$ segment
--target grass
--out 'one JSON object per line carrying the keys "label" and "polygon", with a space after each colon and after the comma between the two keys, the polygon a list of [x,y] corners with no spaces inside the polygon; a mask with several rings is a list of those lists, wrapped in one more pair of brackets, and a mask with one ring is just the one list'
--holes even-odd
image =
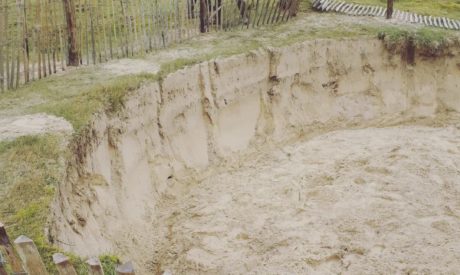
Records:
{"label": "grass", "polygon": [[52,254],[59,250],[49,245],[44,233],[50,205],[56,188],[63,176],[62,165],[63,152],[62,140],[55,136],[47,135],[40,137],[32,136],[19,138],[13,141],[0,143],[0,167],[1,171],[0,184],[4,193],[0,202],[0,219],[6,224],[10,238],[14,239],[20,235],[25,235],[33,239],[45,261],[49,270],[54,271],[51,261]]}
{"label": "grass", "polygon": [[[26,85],[15,91],[9,91],[0,95],[0,115],[22,115],[42,112],[66,118],[73,126],[77,137],[96,111],[116,112],[122,109],[126,95],[140,87],[144,83],[160,80],[171,72],[209,59],[243,53],[263,47],[279,47],[310,39],[327,38],[344,38],[366,36],[376,36],[378,32],[384,31],[391,42],[403,41],[412,30],[397,28],[384,28],[362,25],[342,25],[332,28],[326,28],[311,26],[293,28],[295,23],[261,28],[257,30],[239,30],[230,32],[210,33],[171,48],[165,51],[174,51],[178,49],[184,49],[194,52],[189,56],[161,61],[150,59],[161,64],[160,72],[156,74],[142,74],[118,76],[96,67],[88,67],[75,70],[62,75],[57,75]],[[50,271],[55,272],[50,258],[58,249],[49,244],[44,230],[47,226],[50,203],[54,196],[56,188],[64,178],[66,157],[69,153],[65,147],[63,137],[52,135],[19,138],[13,141],[0,142],[0,219],[5,223],[12,238],[22,234],[27,235],[35,241]],[[422,29],[417,36],[420,44],[426,44],[442,40],[451,33]],[[108,255],[101,257],[101,261],[105,266],[106,274],[112,274],[117,258]],[[71,255],[79,274],[84,274],[85,268],[82,259]]]}
{"label": "grass", "polygon": [[121,107],[122,98],[127,92],[137,89],[144,80],[154,79],[153,75],[146,74],[134,75],[129,75],[118,77],[111,77],[97,72],[93,69],[87,69],[78,70],[64,76],[55,75],[49,78],[39,81],[33,82],[15,91],[10,91],[5,93],[0,96],[0,108],[9,115],[37,113],[43,112],[65,118],[70,122],[77,131],[88,122],[92,114],[103,106],[115,110]]}
{"label": "grass", "polygon": [[[394,0],[394,8],[399,10],[410,11],[424,15],[428,15],[445,17],[449,17],[455,19],[460,19],[460,0],[399,0]],[[370,5],[375,5],[386,6],[387,0],[344,0],[347,2]]]}
{"label": "grass", "polygon": [[416,30],[396,28],[383,28],[379,35],[384,42],[384,44],[389,51],[396,53],[404,53],[407,49],[408,42],[412,41],[415,48],[420,55],[432,57],[441,56],[447,54],[449,46],[453,44],[459,44],[458,38],[451,39],[448,32],[425,27]]}
{"label": "grass", "polygon": [[[60,250],[49,243],[44,232],[46,227],[51,204],[57,187],[64,177],[64,167],[63,163],[67,152],[62,137],[51,135],[43,136],[31,136],[21,137],[12,141],[0,142],[0,186],[1,193],[0,208],[0,219],[6,224],[8,233],[12,240],[21,235],[25,235],[33,239],[39,251],[43,258],[47,268],[52,274],[57,273],[52,262],[52,255]],[[86,265],[81,258],[68,254],[79,274],[87,274]],[[106,255],[100,258],[107,271],[114,270],[114,266],[119,262],[117,257]],[[115,272],[106,272],[106,274],[115,274]]]}
{"label": "grass", "polygon": [[126,94],[139,88],[141,84],[145,81],[154,79],[154,75],[143,74],[137,75],[130,75],[117,78],[112,81],[105,84],[101,84],[91,87],[83,92],[70,97],[59,97],[59,100],[48,101],[31,108],[32,112],[43,112],[55,115],[67,119],[73,126],[76,131],[77,131],[87,124],[93,113],[103,108],[108,112],[113,113],[122,108],[124,100]]}

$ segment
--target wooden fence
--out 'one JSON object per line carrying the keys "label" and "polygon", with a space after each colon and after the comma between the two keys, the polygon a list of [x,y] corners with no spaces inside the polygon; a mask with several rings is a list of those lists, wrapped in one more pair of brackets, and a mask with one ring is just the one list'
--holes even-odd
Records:
{"label": "wooden fence", "polygon": [[[21,236],[16,239],[13,244],[10,240],[5,229],[4,225],[0,223],[0,275],[47,275],[49,274],[37,249],[33,241],[29,238],[25,236]],[[53,256],[53,261],[59,275],[77,275],[76,271],[70,262],[68,257],[60,253],[55,253]],[[88,275],[104,275],[104,270],[98,258],[94,257],[85,262],[88,266]],[[133,266],[131,262],[128,262],[117,267],[116,272],[117,275],[134,275],[135,273]]]}
{"label": "wooden fence", "polygon": [[[66,0],[0,0],[0,91],[17,88],[23,83],[46,77],[59,71],[65,70],[69,61],[69,40],[72,44],[80,65],[86,65],[102,63],[112,59],[127,57],[165,47],[173,43],[177,43],[196,35],[200,32],[217,31],[226,31],[237,27],[246,28],[286,21],[294,14],[299,0]],[[74,31],[68,28],[68,10],[75,14]],[[63,3],[71,3],[70,7]]]}
{"label": "wooden fence", "polygon": [[460,20],[443,17],[439,17],[423,15],[411,12],[402,11],[397,9],[393,9],[392,2],[389,2],[390,11],[386,8],[381,6],[363,5],[336,0],[313,0],[313,8],[319,11],[326,12],[336,12],[356,16],[366,16],[385,17],[408,23],[415,23],[429,26],[454,30],[460,30]]}

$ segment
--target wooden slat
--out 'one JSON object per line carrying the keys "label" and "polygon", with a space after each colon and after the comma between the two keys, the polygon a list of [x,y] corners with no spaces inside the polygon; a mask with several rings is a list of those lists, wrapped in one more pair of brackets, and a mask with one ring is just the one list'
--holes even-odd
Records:
{"label": "wooden slat", "polygon": [[70,262],[69,258],[61,253],[55,253],[53,256],[53,261],[59,273],[59,275],[77,275],[77,274],[74,268]]}
{"label": "wooden slat", "polygon": [[135,275],[135,274],[134,268],[132,262],[128,262],[116,268],[117,275]]}
{"label": "wooden slat", "polygon": [[345,4],[345,2],[340,2],[340,4],[334,8],[334,11],[339,12],[341,9]]}
{"label": "wooden slat", "polygon": [[[8,275],[7,271],[6,270],[6,265],[5,267],[3,262],[0,262],[0,275]],[[2,260],[1,257],[0,260]]]}
{"label": "wooden slat", "polygon": [[347,13],[353,15],[360,6],[356,4],[352,4],[350,9],[348,9]]}
{"label": "wooden slat", "polygon": [[98,258],[97,257],[93,257],[86,261],[86,262],[88,265],[88,275],[104,275],[104,271],[102,266]]}
{"label": "wooden slat", "polygon": [[5,227],[1,222],[0,224],[0,251],[2,251],[3,256],[4,256],[9,264],[12,271],[16,273],[23,273],[24,271],[21,261],[9,239]]}
{"label": "wooden slat", "polygon": [[16,249],[21,258],[24,263],[26,271],[30,274],[39,275],[46,275],[48,274],[42,260],[36,247],[34,243],[31,239],[27,237],[22,235],[14,241]]}
{"label": "wooden slat", "polygon": [[7,46],[5,45],[7,41],[6,36],[4,32],[6,28],[4,19],[5,17],[5,13],[6,11],[3,4],[4,0],[0,0],[0,92],[4,91],[5,89],[4,85],[5,81],[4,66],[4,53]]}

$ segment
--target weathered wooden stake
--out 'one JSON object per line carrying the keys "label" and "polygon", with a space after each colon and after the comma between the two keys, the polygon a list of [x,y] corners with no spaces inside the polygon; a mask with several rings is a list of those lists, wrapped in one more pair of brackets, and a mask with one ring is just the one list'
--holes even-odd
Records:
{"label": "weathered wooden stake", "polygon": [[22,21],[23,27],[23,42],[22,47],[23,45],[23,61],[24,73],[23,71],[24,77],[24,82],[29,82],[29,40],[28,36],[27,15],[27,9],[25,1],[23,1],[23,6],[21,12]]}
{"label": "weathered wooden stake", "polygon": [[2,256],[0,252],[0,275],[8,275],[8,274],[4,265],[4,262],[2,260],[1,256]]}
{"label": "weathered wooden stake", "polygon": [[6,44],[7,44],[6,34],[4,34],[4,30],[6,30],[6,28],[4,25],[4,11],[3,2],[4,1],[0,0],[0,16],[1,14],[0,23],[0,91],[4,91],[4,82],[5,84],[4,77],[4,46],[6,50],[7,48]]}
{"label": "weathered wooden stake", "polygon": [[1,222],[0,224],[0,252],[3,252],[3,256],[6,257],[7,262],[9,263],[11,268],[14,273],[23,273],[24,271],[23,267],[22,266],[21,261],[17,254],[16,254],[7,234],[6,230],[3,224]]}
{"label": "weathered wooden stake", "polygon": [[416,49],[415,40],[413,36],[409,36],[406,46],[406,57],[407,63],[411,65],[415,65],[415,59]]}
{"label": "weathered wooden stake", "polygon": [[0,252],[0,275],[8,275],[7,271],[6,270],[6,261],[3,257],[3,255],[1,251]]}
{"label": "weathered wooden stake", "polygon": [[64,255],[61,253],[55,253],[53,256],[53,261],[60,275],[77,275],[77,274],[74,268],[71,264],[68,257]]}
{"label": "weathered wooden stake", "polygon": [[37,249],[34,243],[31,239],[27,237],[22,235],[14,241],[16,249],[21,258],[25,265],[26,270],[29,274],[40,275],[46,275],[48,274],[44,265]]}
{"label": "weathered wooden stake", "polygon": [[200,0],[200,32],[203,33],[207,32],[208,30],[208,12],[207,1],[205,0]]}
{"label": "weathered wooden stake", "polygon": [[104,272],[100,262],[98,258],[97,257],[93,257],[89,259],[85,262],[88,264],[89,268],[88,274],[91,275],[104,275]]}
{"label": "weathered wooden stake", "polygon": [[117,275],[135,275],[134,268],[132,262],[128,262],[120,266],[116,268]]}
{"label": "weathered wooden stake", "polygon": [[78,66],[80,63],[78,44],[77,37],[78,37],[77,26],[76,16],[75,5],[73,0],[63,0],[65,14],[67,30],[68,46],[68,66]]}
{"label": "weathered wooden stake", "polygon": [[387,10],[386,17],[387,19],[391,19],[393,14],[393,6],[394,0],[387,0]]}

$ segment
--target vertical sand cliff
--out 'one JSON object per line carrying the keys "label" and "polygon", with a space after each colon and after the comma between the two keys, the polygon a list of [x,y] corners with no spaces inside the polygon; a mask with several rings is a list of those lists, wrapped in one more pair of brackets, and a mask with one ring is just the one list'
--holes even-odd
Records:
{"label": "vertical sand cliff", "polygon": [[[362,169],[387,169],[385,165],[370,165],[376,159],[383,158],[375,146],[391,151],[402,144],[381,145],[387,140],[403,140],[411,147],[410,141],[422,136],[440,144],[443,139],[459,140],[458,125],[435,139],[431,134],[440,134],[425,128],[395,128],[394,134],[373,128],[460,112],[460,50],[452,49],[446,57],[433,58],[417,56],[415,65],[409,65],[401,56],[390,54],[378,40],[309,41],[278,49],[262,49],[246,54],[204,62],[170,74],[162,82],[147,84],[129,96],[122,111],[116,115],[98,114],[81,140],[75,142],[75,157],[68,161],[67,181],[61,186],[55,204],[51,236],[60,246],[83,255],[95,255],[109,251],[134,260],[142,273],[148,274],[168,267],[181,272],[197,273],[268,272],[270,267],[261,268],[263,262],[270,263],[270,253],[288,253],[286,257],[277,260],[302,262],[299,267],[287,265],[272,272],[331,272],[344,271],[343,257],[336,253],[325,253],[319,244],[325,238],[325,246],[340,245],[335,234],[311,235],[322,230],[326,232],[338,224],[331,213],[329,222],[310,220],[311,224],[295,216],[292,201],[323,201],[323,206],[316,205],[307,217],[337,211],[336,217],[351,219],[337,209],[347,209],[346,198],[352,201],[363,200],[357,215],[370,203],[364,197],[373,195],[372,189],[347,191],[319,190],[318,198],[306,195],[315,190],[314,186],[300,184],[288,175],[330,178],[329,185],[345,186],[335,179],[343,176],[332,167],[348,160],[341,146],[358,162],[360,149],[365,156]],[[263,217],[274,220],[283,204],[276,197],[291,185],[300,191],[285,199],[288,211],[283,212],[283,222],[298,223],[297,229],[306,228],[296,241],[275,237],[283,234],[283,229],[270,230],[275,222],[264,224]],[[455,153],[441,161],[453,164],[446,173],[459,178],[458,145],[451,143],[447,149]],[[391,182],[399,180],[406,191],[419,182],[413,179],[417,172],[399,177],[391,173]],[[318,251],[315,257],[299,256],[291,249],[297,243],[318,243],[315,249],[300,245],[299,249]],[[370,206],[378,221],[388,214],[377,212],[380,206],[397,212],[407,208],[382,205]],[[261,249],[257,244],[253,255],[246,249],[256,242],[267,242],[271,239],[280,241]],[[326,133],[348,128],[370,128],[374,130],[344,131],[346,138]],[[290,155],[306,161],[282,159],[275,152],[286,147]],[[228,235],[211,234],[203,228],[220,227]],[[266,180],[280,176],[283,188]],[[232,223],[246,223],[248,232],[241,231],[242,226],[230,227]],[[449,205],[455,215],[460,215],[460,205]],[[349,181],[369,182],[367,178],[358,175]],[[263,208],[237,208],[253,202]],[[310,165],[326,165],[309,174]],[[377,253],[375,247],[354,253]],[[213,218],[193,222],[194,215]],[[408,158],[414,161],[425,156],[416,153]],[[381,272],[399,271],[382,266]],[[460,192],[460,187],[452,186],[449,192]],[[342,232],[354,231],[349,227],[335,230]],[[458,249],[450,259],[460,259]],[[401,169],[410,171],[410,164],[403,164]],[[246,192],[237,193],[252,184],[256,184]],[[258,199],[276,202],[258,204]],[[453,230],[446,235],[454,236],[460,232]],[[346,196],[361,191],[363,196]],[[353,238],[354,233],[350,233],[342,238]],[[206,242],[208,249],[196,243]],[[310,137],[319,135],[314,141],[308,141]],[[358,236],[360,242],[371,242]],[[265,163],[265,167],[258,167],[256,163]],[[364,222],[372,222],[371,214]],[[331,200],[341,205],[331,206]],[[444,169],[440,164],[436,173]],[[208,232],[204,238],[199,232]],[[330,257],[330,261],[318,260]],[[456,219],[451,226],[460,222]]]}

